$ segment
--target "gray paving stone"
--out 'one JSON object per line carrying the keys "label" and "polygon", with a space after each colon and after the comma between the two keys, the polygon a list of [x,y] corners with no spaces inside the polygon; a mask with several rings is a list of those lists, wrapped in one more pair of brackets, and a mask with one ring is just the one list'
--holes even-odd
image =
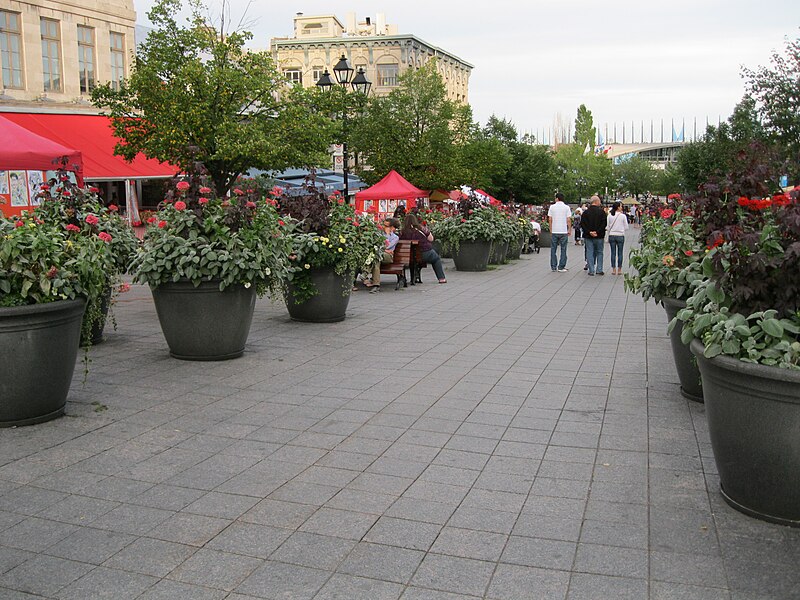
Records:
{"label": "gray paving stone", "polygon": [[149,532],[149,536],[162,540],[201,547],[230,525],[231,521],[207,516],[184,513],[177,513]]}
{"label": "gray paving stone", "polygon": [[495,600],[516,600],[524,598],[535,598],[539,600],[563,600],[566,596],[569,579],[569,573],[560,571],[547,570],[531,567],[500,564],[493,576],[486,597]]}
{"label": "gray paving stone", "polygon": [[384,516],[377,521],[363,538],[365,542],[370,542],[417,550],[427,551],[436,539],[441,529],[440,525],[405,519],[401,519]]}
{"label": "gray paving stone", "polygon": [[578,547],[574,568],[577,572],[583,572],[621,577],[642,578],[647,578],[648,568],[648,558],[646,550],[629,548],[624,548],[581,543]]}
{"label": "gray paving stone", "polygon": [[160,581],[150,588],[141,596],[136,600],[221,600],[224,598],[231,598],[225,591],[212,589],[165,579]]}
{"label": "gray paving stone", "polygon": [[407,583],[423,559],[424,553],[419,551],[365,542],[358,543],[351,553],[338,568],[339,572],[357,576],[383,580],[403,584]]}
{"label": "gray paving stone", "polygon": [[594,600],[598,598],[612,598],[616,600],[640,600],[648,596],[648,588],[646,580],[578,573],[574,573],[571,578],[567,600]]}
{"label": "gray paving stone", "polygon": [[403,586],[387,582],[341,574],[336,574],[327,582],[315,597],[315,600],[397,600],[403,591]]}
{"label": "gray paving stone", "polygon": [[210,549],[200,549],[178,567],[170,573],[169,578],[180,582],[227,591],[232,591],[256,569],[265,562],[259,559]]}
{"label": "gray paving stone", "polygon": [[59,542],[47,549],[47,554],[63,558],[99,565],[112,556],[136,540],[136,536],[111,531],[82,527]]}
{"label": "gray paving stone", "polygon": [[456,557],[433,554],[427,554],[414,576],[412,582],[416,585],[437,590],[472,595],[482,595],[492,576],[494,569],[494,563]]}
{"label": "gray paving stone", "polygon": [[310,600],[330,577],[330,573],[326,571],[272,561],[268,561],[257,569],[236,588],[236,592],[258,598],[266,598],[270,600],[286,599],[299,600]]}
{"label": "gray paving stone", "polygon": [[325,508],[320,508],[301,526],[300,531],[355,540],[361,540],[374,524],[378,517],[373,514]]}
{"label": "gray paving stone", "polygon": [[516,536],[511,536],[503,552],[500,562],[526,566],[569,571],[573,564],[578,544],[571,542]]}
{"label": "gray paving stone", "polygon": [[154,577],[103,567],[98,567],[61,590],[58,594],[59,600],[127,600],[137,598],[146,590],[159,581]]}
{"label": "gray paving stone", "polygon": [[11,569],[0,577],[0,593],[4,588],[45,596],[54,596],[63,588],[92,570],[92,566],[87,564],[55,557],[41,555],[35,556],[23,563]]}
{"label": "gray paving stone", "polygon": [[486,561],[497,561],[500,557],[507,540],[507,536],[503,534],[478,531],[447,526],[443,528],[430,551],[434,553]]}
{"label": "gray paving stone", "polygon": [[140,538],[105,561],[103,566],[163,578],[198,550],[191,546],[147,538]]}
{"label": "gray paving stone", "polygon": [[333,570],[348,554],[354,546],[355,542],[336,537],[326,536],[302,532],[294,532],[271,557],[274,560],[305,566]]}

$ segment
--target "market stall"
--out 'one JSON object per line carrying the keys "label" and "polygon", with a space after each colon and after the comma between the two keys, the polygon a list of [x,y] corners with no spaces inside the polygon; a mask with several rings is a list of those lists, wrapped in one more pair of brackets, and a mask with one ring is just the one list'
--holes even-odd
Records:
{"label": "market stall", "polygon": [[377,214],[379,219],[393,215],[396,209],[400,206],[410,209],[416,206],[427,205],[429,192],[420,189],[409,182],[393,169],[380,181],[371,187],[356,193],[356,208],[357,212]]}

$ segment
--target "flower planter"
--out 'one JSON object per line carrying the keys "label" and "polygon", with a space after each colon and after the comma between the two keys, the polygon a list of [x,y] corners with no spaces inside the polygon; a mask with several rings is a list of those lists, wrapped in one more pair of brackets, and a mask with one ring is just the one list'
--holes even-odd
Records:
{"label": "flower planter", "polygon": [[453,249],[452,254],[456,269],[460,271],[485,271],[487,268],[491,246],[491,242],[487,240],[480,240],[470,241],[462,240],[457,250]]}
{"label": "flower planter", "polygon": [[[680,382],[680,391],[685,398],[697,402],[703,403],[703,391],[700,372],[695,359],[689,347],[681,342],[683,323],[679,321],[670,334],[670,339],[674,361]],[[663,298],[662,303],[668,318],[668,322],[675,318],[678,312],[687,306],[684,301],[671,298]]]}
{"label": "flower planter", "polygon": [[292,320],[305,322],[324,323],[337,322],[345,319],[353,278],[352,274],[339,275],[331,268],[322,268],[309,270],[309,276],[318,293],[312,297],[302,302],[295,301],[294,288],[290,282],[288,286],[286,297],[286,305]]}
{"label": "flower planter", "polygon": [[547,248],[551,247],[551,243],[552,237],[551,232],[547,231],[542,231],[540,234],[540,247]]}
{"label": "flower planter", "polygon": [[433,248],[441,258],[452,258],[452,254],[449,250],[445,250],[443,245],[437,240],[433,240],[435,241],[431,243]]}
{"label": "flower planter", "polygon": [[506,257],[508,250],[509,241],[493,241],[489,259],[489,264],[502,264],[506,261]]}
{"label": "flower planter", "polygon": [[691,342],[691,350],[696,356],[702,376],[706,413],[714,456],[719,473],[723,498],[735,509],[757,518],[785,525],[800,527],[800,416],[800,372],[748,363],[722,355],[707,360],[703,355],[704,345],[696,339]]}
{"label": "flower planter", "polygon": [[3,365],[4,374],[0,379],[0,427],[29,425],[55,419],[63,414],[78,355],[82,319],[86,304],[85,299],[59,301],[50,303],[6,308],[0,308],[0,365]]}
{"label": "flower planter", "polygon": [[252,321],[256,297],[256,286],[233,285],[220,292],[218,281],[202,282],[197,288],[188,279],[176,282],[162,283],[151,290],[161,326],[172,356],[182,360],[205,361],[224,360],[238,357],[243,354]]}
{"label": "flower planter", "polygon": [[519,238],[521,239],[514,240],[509,243],[507,254],[506,256],[507,260],[515,260],[520,258],[524,244],[524,238]]}
{"label": "flower planter", "polygon": [[[104,328],[107,321],[111,300],[112,289],[110,287],[105,290],[103,295],[100,299],[100,318],[93,323],[88,336],[83,335],[83,325],[82,327],[81,346],[96,345],[103,341]],[[84,320],[91,317],[88,312],[84,316]]]}

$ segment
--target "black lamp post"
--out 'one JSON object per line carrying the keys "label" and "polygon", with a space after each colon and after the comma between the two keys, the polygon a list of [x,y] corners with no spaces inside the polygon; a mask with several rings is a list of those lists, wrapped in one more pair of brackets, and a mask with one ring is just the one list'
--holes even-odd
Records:
{"label": "black lamp post", "polygon": [[[366,77],[363,68],[359,68],[357,74],[343,53],[341,57],[333,68],[333,72],[336,83],[345,91],[349,84],[354,91],[367,95],[372,84]],[[348,112],[346,104],[346,94],[343,94],[342,116],[344,137],[343,146],[343,167],[344,193],[345,199],[349,199],[349,157],[347,143]],[[324,91],[329,91],[335,85],[327,68],[315,84]]]}

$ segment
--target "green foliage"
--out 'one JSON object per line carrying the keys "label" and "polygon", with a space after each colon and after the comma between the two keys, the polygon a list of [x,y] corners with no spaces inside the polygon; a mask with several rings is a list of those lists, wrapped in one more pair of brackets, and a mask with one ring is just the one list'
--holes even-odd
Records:
{"label": "green foliage", "polygon": [[593,125],[593,117],[591,111],[582,103],[578,108],[575,123],[575,127],[574,142],[583,149],[589,146],[591,152],[594,148],[597,137],[596,129]]}
{"label": "green foliage", "polygon": [[196,161],[204,162],[219,193],[226,192],[238,175],[253,167],[269,171],[304,166],[326,160],[326,149],[331,139],[331,121],[320,112],[319,92],[288,85],[276,70],[269,53],[247,50],[244,45],[252,37],[250,33],[217,31],[203,15],[207,12],[199,3],[191,2],[192,15],[187,26],[179,25],[174,16],[182,9],[182,0],[159,0],[147,15],[155,27],[138,49],[128,78],[116,91],[110,84],[100,85],[93,91],[92,101],[110,115],[114,134],[121,139],[114,151],[129,160],[141,151],[147,157],[170,162],[185,171]]}
{"label": "green foliage", "polygon": [[687,344],[694,338],[699,338],[705,346],[704,355],[709,358],[724,354],[747,362],[796,370],[800,370],[800,312],[786,318],[780,318],[776,310],[760,311],[747,315],[731,310],[731,298],[712,280],[701,280],[696,282],[693,295],[687,300],[687,305],[670,324],[670,332],[678,321],[684,321],[682,341]]}
{"label": "green foliage", "polygon": [[761,66],[756,70],[744,69],[743,73],[747,80],[748,91],[758,102],[758,113],[763,119],[767,134],[781,146],[786,157],[790,160],[793,179],[797,182],[800,174],[800,38],[793,41],[786,40],[785,56],[775,52],[771,58],[772,68]]}
{"label": "green foliage", "polygon": [[677,166],[671,163],[667,165],[665,169],[655,171],[655,178],[652,189],[653,193],[662,196],[667,196],[671,194],[679,193],[682,189],[680,173]]}
{"label": "green foliage", "polygon": [[272,200],[260,202],[257,197],[237,188],[231,200],[218,199],[199,174],[193,173],[187,181],[179,182],[157,214],[149,219],[143,248],[137,256],[132,267],[136,281],[155,287],[162,283],[189,279],[197,287],[202,281],[219,281],[220,291],[231,285],[255,286],[260,296],[268,292],[275,294],[279,290],[285,277],[290,240],[282,231],[281,222]]}
{"label": "green foliage", "polygon": [[618,164],[613,167],[614,174],[617,180],[617,189],[621,191],[637,197],[653,189],[656,183],[656,173],[651,164],[646,160],[638,156],[633,157]]}
{"label": "green foliage", "polygon": [[516,222],[516,218],[494,207],[483,206],[475,199],[470,197],[460,202],[458,212],[434,223],[431,229],[434,236],[441,244],[445,251],[457,250],[462,241],[473,241],[482,240],[503,242],[519,239],[519,227]]}
{"label": "green foliage", "polygon": [[665,298],[684,300],[691,294],[693,281],[704,279],[700,266],[705,249],[697,240],[692,230],[693,218],[678,212],[671,215],[666,211],[666,219],[659,216],[647,219],[642,226],[639,246],[631,251],[629,261],[637,274],[624,274],[626,290],[641,295],[645,302],[652,297],[659,303]]}
{"label": "green foliage", "polygon": [[594,155],[593,153],[585,154],[585,148],[575,144],[567,144],[559,147],[555,156],[557,184],[558,190],[565,194],[565,202],[577,202],[581,198],[586,198],[594,194],[603,195],[605,188],[612,189],[612,163],[604,156]]}

